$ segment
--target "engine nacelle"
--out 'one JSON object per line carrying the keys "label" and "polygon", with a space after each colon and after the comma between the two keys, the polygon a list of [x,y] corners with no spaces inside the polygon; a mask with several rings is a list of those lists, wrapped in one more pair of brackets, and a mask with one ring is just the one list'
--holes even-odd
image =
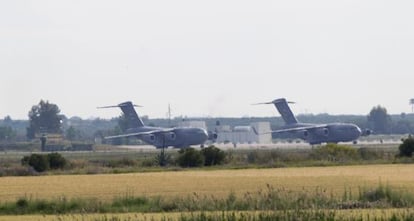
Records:
{"label": "engine nacelle", "polygon": [[168,140],[175,140],[176,138],[176,134],[174,132],[170,132],[170,133],[165,134],[165,138]]}
{"label": "engine nacelle", "polygon": [[362,136],[368,136],[372,134],[372,130],[368,129],[365,129],[362,134]]}
{"label": "engine nacelle", "polygon": [[328,136],[329,134],[329,129],[327,128],[319,128],[314,132],[318,135],[323,136]]}
{"label": "engine nacelle", "polygon": [[305,138],[305,139],[309,137],[309,132],[306,130],[304,130],[300,132],[303,138]]}
{"label": "engine nacelle", "polygon": [[213,141],[217,140],[218,136],[218,134],[214,132],[210,132],[209,130],[208,134],[208,138],[209,140],[213,140]]}
{"label": "engine nacelle", "polygon": [[149,135],[147,135],[143,136],[144,140],[156,141],[155,140],[155,135],[151,134]]}

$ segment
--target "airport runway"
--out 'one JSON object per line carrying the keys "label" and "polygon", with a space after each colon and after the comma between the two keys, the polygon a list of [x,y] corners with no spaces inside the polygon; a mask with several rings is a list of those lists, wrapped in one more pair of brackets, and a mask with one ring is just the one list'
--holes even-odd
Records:
{"label": "airport runway", "polygon": [[[257,143],[249,144],[237,144],[235,147],[232,143],[224,144],[212,144],[219,148],[224,150],[231,149],[310,149],[319,145],[312,146],[307,143],[303,142],[277,142],[279,143],[263,144],[255,144]],[[382,140],[384,141],[376,140],[371,141],[361,141],[354,145],[352,142],[343,143],[339,143],[341,144],[359,147],[384,147],[397,146],[403,142],[396,140]],[[142,150],[156,150],[155,146],[147,145],[123,145],[117,147],[125,149]],[[200,148],[200,146],[191,146],[195,148]],[[173,149],[171,146],[167,149]]]}

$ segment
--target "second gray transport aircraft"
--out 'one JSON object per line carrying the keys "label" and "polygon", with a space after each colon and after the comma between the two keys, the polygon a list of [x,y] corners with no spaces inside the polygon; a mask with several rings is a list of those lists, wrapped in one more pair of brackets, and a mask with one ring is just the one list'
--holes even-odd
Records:
{"label": "second gray transport aircraft", "polygon": [[[143,122],[136,112],[134,107],[140,107],[132,104],[132,102],[128,101],[114,106],[110,106],[100,107],[98,108],[107,108],[120,107],[128,123],[128,128],[125,134],[122,134],[114,136],[105,137],[105,139],[110,139],[128,137],[135,137],[141,140],[158,148],[160,148],[172,146],[176,148],[183,148],[188,147],[191,145],[199,145],[203,146],[206,141],[208,140],[209,136],[206,130],[202,128],[192,127],[185,127],[163,128],[157,127],[145,126]],[[213,134],[212,137],[217,136]]]}
{"label": "second gray transport aircraft", "polygon": [[371,134],[371,130],[364,130],[363,133],[357,125],[349,123],[338,123],[318,124],[300,123],[296,118],[290,108],[288,104],[294,102],[288,102],[285,98],[281,98],[268,102],[258,104],[273,104],[276,108],[285,122],[285,126],[280,129],[268,132],[269,133],[282,133],[287,132],[294,133],[298,137],[302,139],[312,145],[317,144],[325,143],[352,142],[356,143],[358,138],[361,136],[367,136]]}

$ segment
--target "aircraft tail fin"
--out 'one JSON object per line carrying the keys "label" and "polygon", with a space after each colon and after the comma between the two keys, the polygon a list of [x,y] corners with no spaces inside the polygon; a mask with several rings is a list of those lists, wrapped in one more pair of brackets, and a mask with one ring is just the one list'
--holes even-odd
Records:
{"label": "aircraft tail fin", "polygon": [[275,105],[275,106],[278,111],[287,125],[294,124],[298,123],[298,121],[291,110],[288,104],[291,103],[295,103],[293,102],[289,102],[284,98],[280,98],[282,99],[277,99],[271,102]]}
{"label": "aircraft tail fin", "polygon": [[279,98],[281,99],[277,99],[270,102],[262,103],[258,103],[261,104],[274,104],[276,108],[280,114],[284,121],[286,125],[289,125],[298,123],[298,121],[291,110],[288,104],[291,103],[295,103],[293,102],[289,102],[284,98]]}
{"label": "aircraft tail fin", "polygon": [[143,121],[142,120],[138,115],[134,108],[135,107],[140,107],[142,106],[132,104],[132,102],[128,101],[127,101],[114,106],[110,106],[98,107],[99,108],[110,108],[117,107],[121,108],[122,112],[123,112],[126,119],[128,123],[128,127],[130,128],[134,128],[143,127],[144,125]]}

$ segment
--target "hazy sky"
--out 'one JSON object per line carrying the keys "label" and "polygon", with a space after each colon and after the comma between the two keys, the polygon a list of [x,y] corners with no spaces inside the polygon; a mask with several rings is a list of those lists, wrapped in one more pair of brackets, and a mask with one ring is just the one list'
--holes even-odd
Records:
{"label": "hazy sky", "polygon": [[414,1],[348,0],[344,1],[318,0],[269,1],[223,0],[198,1],[194,0],[108,1],[101,0],[57,1],[33,1],[5,0],[0,2],[0,119],[9,114],[13,119],[26,119],[31,106],[39,103],[40,99],[48,100],[58,105],[64,115],[71,116],[108,118],[118,116],[120,110],[96,110],[97,106],[117,104],[129,100],[144,106],[138,113],[154,118],[166,116],[168,103],[171,104],[173,116],[225,116],[229,117],[252,116],[278,116],[273,106],[251,106],[252,103],[269,101],[281,97],[298,102],[292,108],[296,113],[367,114],[372,107],[379,104],[387,108],[389,113],[411,112],[409,101],[414,95]]}

